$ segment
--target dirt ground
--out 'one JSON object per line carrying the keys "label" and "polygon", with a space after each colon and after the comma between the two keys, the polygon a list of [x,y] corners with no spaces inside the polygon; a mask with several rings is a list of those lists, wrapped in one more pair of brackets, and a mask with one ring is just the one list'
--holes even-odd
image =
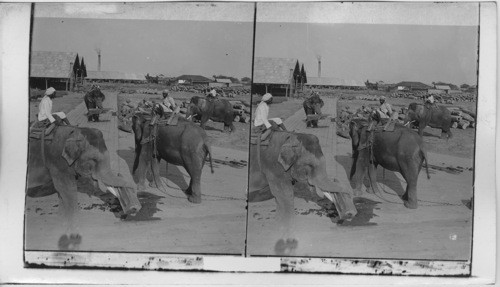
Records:
{"label": "dirt ground", "polygon": [[[472,211],[465,205],[470,201],[473,192],[472,181],[472,156],[466,156],[467,149],[453,155],[453,148],[447,146],[448,153],[439,153],[437,148],[429,152],[430,180],[426,178],[425,172],[420,172],[418,186],[419,209],[413,210],[405,208],[400,197],[405,191],[406,183],[400,174],[379,168],[377,179],[383,194],[383,198],[364,192],[362,196],[353,198],[358,213],[354,219],[341,222],[336,222],[336,212],[329,201],[312,196],[307,185],[302,185],[295,188],[295,217],[293,232],[298,242],[298,248],[288,256],[356,258],[372,258],[428,260],[470,260],[472,232]],[[307,129],[303,121],[303,112],[299,111],[287,121],[296,124],[292,127],[295,131],[314,134],[319,137],[323,152],[327,158],[327,167],[334,171],[331,175],[345,187],[353,187],[347,178],[352,164],[350,139],[330,136],[336,129],[336,124],[329,119],[321,120],[319,124],[323,128]],[[276,204],[274,200],[249,204],[248,251],[251,256],[275,256],[274,245],[281,235],[276,220]],[[474,144],[470,142],[463,142],[464,146]],[[274,105],[271,110],[278,111]],[[425,135],[426,141],[431,136]]]}

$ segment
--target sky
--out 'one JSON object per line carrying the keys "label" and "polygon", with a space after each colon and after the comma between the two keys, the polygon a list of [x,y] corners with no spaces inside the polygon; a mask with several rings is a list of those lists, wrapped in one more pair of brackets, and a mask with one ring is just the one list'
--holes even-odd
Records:
{"label": "sky", "polygon": [[140,73],[154,75],[162,73],[166,76],[177,76],[185,74],[194,74],[209,77],[220,74],[239,78],[246,77],[251,77],[253,44],[253,22],[207,21],[158,20],[101,19],[79,18],[51,18],[35,17],[33,22],[32,45],[32,50],[47,51],[75,52],[84,58],[87,70],[97,70],[97,54],[96,49],[101,48],[101,70]]}
{"label": "sky", "polygon": [[256,22],[255,57],[271,57],[296,58],[304,64],[308,77],[318,77],[317,57],[321,55],[321,76],[372,82],[381,81],[388,83],[396,83],[402,81],[418,81],[428,84],[440,81],[460,85],[464,83],[471,85],[476,84],[478,37],[478,26],[412,25],[390,24],[328,24],[306,23],[279,23]]}

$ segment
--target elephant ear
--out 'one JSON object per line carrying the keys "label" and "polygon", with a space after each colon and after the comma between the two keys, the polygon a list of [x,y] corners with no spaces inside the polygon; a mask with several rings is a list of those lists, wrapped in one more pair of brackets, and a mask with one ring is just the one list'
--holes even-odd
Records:
{"label": "elephant ear", "polygon": [[74,162],[79,158],[83,151],[83,146],[82,142],[84,139],[80,136],[76,137],[71,137],[66,140],[65,143],[62,154],[62,156],[67,162],[69,166],[73,165]]}
{"label": "elephant ear", "polygon": [[278,158],[278,162],[282,165],[285,171],[288,171],[295,163],[299,157],[298,153],[298,149],[299,149],[301,145],[297,138],[290,135],[288,135],[286,139],[284,144],[281,146],[280,151]]}

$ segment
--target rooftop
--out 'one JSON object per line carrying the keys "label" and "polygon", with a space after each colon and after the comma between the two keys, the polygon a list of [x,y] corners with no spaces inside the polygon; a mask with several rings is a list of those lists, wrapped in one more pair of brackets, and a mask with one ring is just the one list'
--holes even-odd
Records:
{"label": "rooftop", "polygon": [[30,77],[55,78],[69,78],[71,74],[71,63],[74,63],[76,59],[77,53],[73,52],[66,52],[44,51],[32,51],[30,58]]}
{"label": "rooftop", "polygon": [[253,83],[260,84],[289,84],[292,76],[293,70],[298,59],[288,58],[276,58],[256,57],[254,61],[254,68]]}

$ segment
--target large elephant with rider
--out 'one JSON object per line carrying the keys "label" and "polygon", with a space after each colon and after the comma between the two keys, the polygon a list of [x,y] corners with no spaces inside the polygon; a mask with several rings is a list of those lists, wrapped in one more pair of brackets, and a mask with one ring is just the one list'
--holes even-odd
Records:
{"label": "large elephant with rider", "polygon": [[417,127],[418,125],[418,132],[420,136],[423,136],[423,131],[427,125],[433,128],[437,128],[442,130],[441,138],[451,139],[453,136],[451,132],[452,120],[451,113],[446,107],[442,106],[432,105],[428,104],[424,105],[416,103],[411,103],[408,108],[405,119],[405,123],[412,122],[412,120]]}
{"label": "large elephant with rider", "polygon": [[102,92],[99,87],[96,86],[92,86],[90,90],[85,94],[84,99],[88,112],[87,117],[89,122],[93,121],[94,122],[98,122],[99,120],[99,113],[91,113],[91,110],[96,109],[104,110],[103,109],[103,103],[105,99],[105,95]]}
{"label": "large elephant with rider", "polygon": [[270,136],[268,145],[252,144],[250,150],[249,202],[258,202],[274,198],[277,205],[277,215],[282,233],[281,238],[276,244],[276,251],[284,249],[294,249],[297,242],[291,231],[292,223],[294,216],[294,186],[298,181],[316,192],[321,199],[326,197],[334,203],[339,214],[339,219],[345,219],[355,216],[357,212],[350,191],[328,177],[326,169],[326,161],[317,137],[313,135],[283,131],[275,131]]}
{"label": "large elephant with rider", "polygon": [[186,118],[190,119],[196,117],[200,117],[201,121],[200,125],[204,130],[206,123],[209,119],[215,122],[220,122],[224,123],[224,131],[233,132],[235,129],[233,122],[235,117],[234,110],[232,104],[228,100],[222,99],[218,99],[212,98],[195,96],[191,98],[191,99],[186,112]]}
{"label": "large elephant with rider", "polygon": [[384,126],[376,126],[376,122],[363,119],[352,119],[349,124],[349,133],[352,143],[352,152],[353,162],[350,173],[350,179],[354,181],[355,188],[354,192],[356,196],[361,195],[362,184],[366,174],[367,174],[373,193],[383,197],[379,190],[377,185],[376,170],[379,165],[388,170],[399,172],[407,182],[406,190],[402,197],[405,207],[413,209],[418,208],[417,191],[417,184],[419,173],[425,161],[426,172],[429,179],[427,156],[422,137],[416,132],[396,122],[393,131],[384,130]]}
{"label": "large elephant with rider", "polygon": [[318,119],[316,118],[310,119],[310,116],[314,115],[321,116],[322,114],[322,110],[321,110],[324,105],[323,101],[317,93],[314,93],[313,95],[308,98],[304,100],[303,105],[304,110],[307,117],[306,122],[307,127],[312,127],[317,128],[318,126]]}
{"label": "large elephant with rider", "polygon": [[134,115],[132,119],[132,128],[134,132],[135,142],[135,158],[133,168],[133,172],[137,179],[140,190],[145,188],[145,181],[148,169],[153,172],[153,185],[163,191],[166,191],[166,187],[160,179],[159,169],[159,165],[162,159],[171,164],[184,167],[190,177],[190,182],[188,188],[185,192],[189,201],[193,203],[201,203],[201,176],[205,161],[208,156],[212,174],[213,172],[211,150],[206,133],[203,129],[192,122],[181,117],[179,117],[176,124],[166,124],[158,123],[158,126],[150,125],[151,121],[155,122],[158,118],[157,114],[152,117],[142,115]]}
{"label": "large elephant with rider", "polygon": [[88,179],[94,183],[94,187],[98,188],[103,192],[109,191],[118,198],[122,207],[124,214],[132,214],[137,212],[141,209],[141,205],[137,197],[135,184],[126,180],[113,172],[110,163],[110,155],[103,138],[102,132],[92,128],[80,128],[72,126],[57,126],[50,135],[45,136],[41,139],[37,138],[29,138],[29,151],[27,197],[41,197],[57,193],[59,197],[59,206],[64,220],[65,234],[60,237],[59,249],[67,249],[69,244],[77,245],[82,238],[76,232],[75,218],[79,209],[77,195],[77,179],[81,177]]}

